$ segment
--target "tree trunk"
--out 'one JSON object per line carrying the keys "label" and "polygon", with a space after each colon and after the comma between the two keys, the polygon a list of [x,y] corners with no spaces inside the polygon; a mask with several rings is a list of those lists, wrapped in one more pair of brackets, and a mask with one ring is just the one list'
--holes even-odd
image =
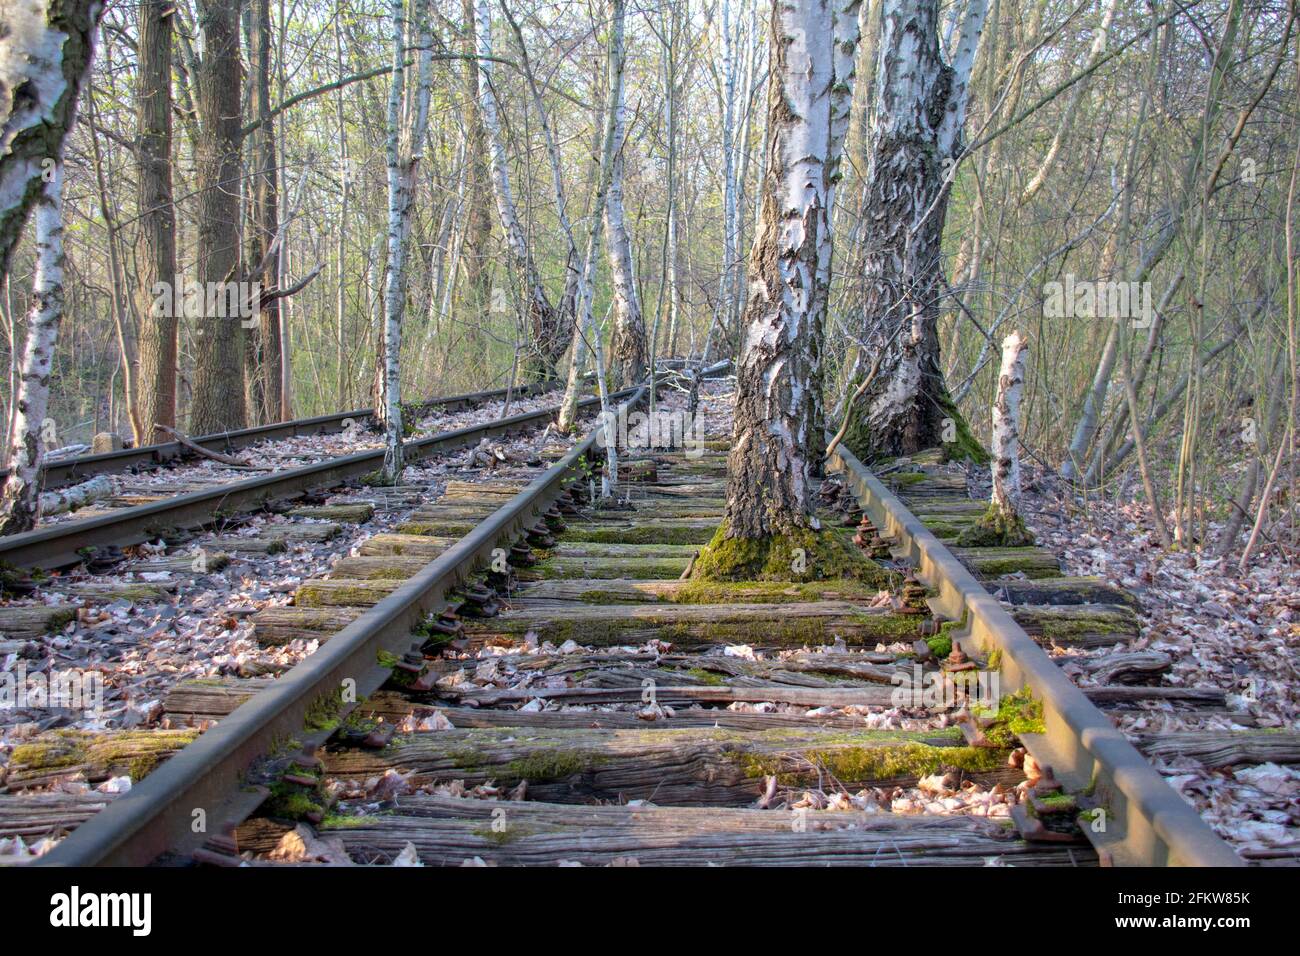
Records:
{"label": "tree trunk", "polygon": [[42,199],[53,173],[50,165],[62,159],[64,138],[73,125],[77,98],[92,56],[94,32],[104,8],[101,0],[50,0],[42,2],[5,3],[4,28],[0,33],[0,276],[8,276],[11,255],[32,207]]}
{"label": "tree trunk", "polygon": [[743,348],[739,359],[732,449],[728,462],[727,503],[723,527],[695,568],[698,574],[729,573],[728,550],[747,551],[752,541],[760,550],[780,538],[805,534],[818,526],[810,512],[811,462],[809,458],[812,393],[810,348],[822,233],[827,217],[827,159],[830,142],[833,50],[830,0],[813,0],[797,6],[774,3],[772,14],[767,165],[759,226],[750,258],[748,276],[749,297],[743,319]]}
{"label": "tree trunk", "polygon": [[1028,344],[1019,332],[1013,332],[1003,340],[1002,361],[995,400],[992,410],[992,459],[991,468],[992,490],[989,508],[977,522],[958,536],[955,544],[960,547],[980,547],[1011,548],[1032,545],[1034,541],[1019,515],[1018,510],[1021,494],[1021,475],[1019,459],[1020,405],[1024,382],[1024,354]]}
{"label": "tree trunk", "polygon": [[885,353],[874,381],[850,408],[845,444],[861,458],[908,454],[943,444],[963,455],[978,457],[982,455],[951,400],[941,371],[937,325],[945,282],[941,257],[941,242],[949,195],[947,175],[959,150],[971,70],[986,7],[984,0],[972,0],[964,19],[952,67],[943,61],[938,47],[938,0],[882,0],[872,150],[865,188],[864,217],[869,233],[864,239],[863,293],[864,337]]}
{"label": "tree trunk", "polygon": [[62,159],[60,155],[52,169],[35,210],[36,232],[36,264],[26,343],[15,416],[13,439],[7,453],[7,463],[10,473],[0,496],[0,536],[33,529],[37,519],[42,453],[42,429],[48,406],[50,376],[58,330],[64,313],[63,269],[64,265],[62,207]]}
{"label": "tree trunk", "polygon": [[618,389],[639,382],[647,371],[646,333],[633,264],[631,240],[626,221],[623,198],[623,179],[626,145],[626,121],[625,88],[621,80],[610,106],[614,113],[614,142],[610,183],[605,208],[605,215],[608,232],[607,250],[615,301],[615,321],[611,346],[612,358],[613,388]]}
{"label": "tree trunk", "polygon": [[[582,367],[588,352],[594,354],[602,414],[611,429],[605,382],[599,330],[592,314],[595,275],[607,200],[613,172],[614,155],[617,144],[617,107],[623,91],[625,59],[624,30],[625,0],[613,0],[608,57],[608,97],[598,171],[598,177],[583,268],[576,295],[577,317],[575,322],[568,376],[557,427],[565,435],[574,429],[581,386]],[[604,478],[602,498],[610,493],[617,477],[616,472]],[[615,463],[615,443],[612,439],[607,444],[611,464]]]}
{"label": "tree trunk", "polygon": [[[487,138],[480,109],[479,72],[473,60],[466,60],[464,64],[467,200],[466,204],[462,259],[465,265],[465,297],[461,304],[469,318],[468,331],[470,360],[478,366],[473,369],[475,382],[487,374],[486,338],[480,328],[486,323],[491,307],[491,282],[492,184],[489,168]],[[474,0],[463,0],[466,36],[465,53],[473,54],[475,47]]]}
{"label": "tree trunk", "polygon": [[138,27],[139,74],[137,82],[137,189],[139,222],[135,251],[137,277],[136,312],[140,322],[139,345],[138,406],[144,444],[167,440],[159,427],[176,427],[176,385],[178,342],[178,318],[173,309],[154,307],[161,293],[174,303],[169,291],[175,288],[175,212],[173,204],[171,153],[172,137],[171,96],[172,18],[167,0],[143,0],[139,8]]}
{"label": "tree trunk", "polygon": [[475,42],[478,55],[480,109],[488,141],[493,187],[500,219],[509,245],[523,279],[523,291],[527,299],[526,316],[533,338],[532,372],[540,377],[554,376],[557,362],[565,350],[565,317],[551,305],[527,242],[512,193],[493,77],[491,18],[489,0],[475,0]]}
{"label": "tree trunk", "polygon": [[[197,0],[199,33],[203,39],[202,56],[197,60],[194,79],[196,109],[199,115],[198,140],[195,146],[195,176],[198,208],[196,265],[198,282],[207,292],[219,291],[220,299],[230,302],[228,291],[240,277],[239,186],[241,171],[241,74],[239,31],[241,0]],[[196,320],[194,351],[195,363],[190,431],[198,435],[245,427],[243,328],[241,318],[211,314],[205,306]]]}
{"label": "tree trunk", "polygon": [[412,98],[407,96],[404,63],[407,53],[406,22],[403,12],[403,0],[392,0],[393,34],[393,72],[388,108],[387,159],[388,181],[388,264],[384,295],[383,376],[385,438],[384,479],[395,484],[399,482],[403,469],[402,445],[404,427],[401,402],[400,355],[406,292],[406,251],[410,231],[416,171],[423,152],[427,130],[432,80],[432,39],[428,13],[428,0],[413,0],[412,11],[418,33],[419,64],[417,84]]}
{"label": "tree trunk", "polygon": [[[253,134],[252,153],[253,172],[249,200],[248,280],[260,282],[263,291],[278,291],[280,280],[280,251],[272,248],[279,231],[275,121],[270,115],[271,32],[269,0],[258,0],[250,18],[248,41],[253,60],[249,111],[260,123]],[[248,363],[246,368],[252,399],[249,418],[261,423],[276,421],[280,416],[282,401],[281,381],[282,347],[280,331],[280,301],[272,297],[261,306],[258,324],[249,330],[246,352]]]}

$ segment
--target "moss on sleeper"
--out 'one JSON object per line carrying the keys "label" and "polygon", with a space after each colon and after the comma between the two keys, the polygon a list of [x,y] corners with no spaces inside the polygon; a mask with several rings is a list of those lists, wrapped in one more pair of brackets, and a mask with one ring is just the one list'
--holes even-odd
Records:
{"label": "moss on sleeper", "polygon": [[960,533],[955,542],[958,547],[1016,547],[1031,546],[1035,544],[1034,536],[1025,525],[1021,517],[1013,511],[1006,510],[991,502],[983,515],[973,524]]}
{"label": "moss on sleeper", "polygon": [[710,526],[664,525],[644,525],[633,527],[579,527],[571,524],[565,534],[565,542],[584,542],[618,544],[660,544],[695,545],[709,543],[714,531]]}
{"label": "moss on sleeper", "polygon": [[833,776],[841,783],[866,783],[871,781],[920,778],[947,769],[973,773],[989,773],[1004,768],[1008,756],[1005,750],[969,746],[939,747],[917,742],[909,742],[894,746],[856,747],[807,751],[794,756],[802,769],[792,769],[788,757],[780,754],[743,754],[740,761],[747,776],[757,778],[775,775],[782,784],[795,785],[817,774],[819,767]]}
{"label": "moss on sleeper", "polygon": [[729,535],[728,523],[724,522],[696,560],[691,579],[707,581],[801,581],[851,579],[863,582],[880,590],[890,587],[890,575],[874,562],[866,558],[841,536],[830,530],[801,529],[763,539],[738,538]]}
{"label": "moss on sleeper", "polygon": [[[721,582],[691,579],[673,595],[672,600],[679,604],[798,603],[805,603],[831,599],[851,601],[873,599],[882,588],[871,583],[849,578],[839,578],[813,582],[771,581]],[[888,572],[883,572],[892,579],[899,577]]]}
{"label": "moss on sleeper", "polygon": [[1031,688],[1026,687],[1000,698],[993,724],[984,730],[984,737],[996,747],[1010,748],[1017,745],[1019,737],[1023,734],[1040,734],[1045,732],[1042,701],[1034,698]]}
{"label": "moss on sleeper", "polygon": [[562,750],[545,750],[535,752],[509,762],[504,768],[504,776],[514,780],[528,780],[532,782],[557,781],[566,779],[589,770],[596,762],[594,755]]}
{"label": "moss on sleeper", "polygon": [[199,735],[197,730],[176,732],[126,731],[103,734],[87,731],[66,729],[49,732],[34,740],[17,745],[10,754],[10,765],[23,766],[33,771],[52,771],[84,765],[109,767],[110,772],[125,769],[135,783],[141,780],[173,752],[195,740]]}
{"label": "moss on sleeper", "polygon": [[709,686],[720,686],[724,684],[724,678],[719,674],[699,667],[695,667],[685,671],[684,673]]}

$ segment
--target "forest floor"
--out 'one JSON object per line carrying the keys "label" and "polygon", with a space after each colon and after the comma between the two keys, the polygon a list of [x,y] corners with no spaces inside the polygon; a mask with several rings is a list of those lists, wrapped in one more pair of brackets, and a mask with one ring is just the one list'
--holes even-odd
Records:
{"label": "forest floor", "polygon": [[[1024,517],[1042,545],[1062,555],[1066,575],[1095,575],[1138,596],[1144,626],[1137,641],[1090,654],[1152,649],[1172,656],[1173,667],[1163,680],[1170,685],[1220,688],[1226,693],[1227,711],[1200,713],[1165,702],[1149,702],[1132,711],[1113,713],[1114,722],[1128,735],[1184,730],[1300,729],[1300,570],[1277,549],[1269,548],[1254,556],[1246,573],[1237,573],[1236,558],[1216,559],[1192,553],[1166,552],[1161,548],[1148,507],[1141,502],[1084,501],[1054,475],[1040,470],[1025,475]],[[1207,768],[1193,759],[1156,764],[1169,783],[1199,810],[1211,827],[1240,850],[1295,845],[1300,839],[1300,773],[1294,767],[1266,764],[1238,770]],[[1078,684],[1089,682],[1081,666],[1063,664]]]}

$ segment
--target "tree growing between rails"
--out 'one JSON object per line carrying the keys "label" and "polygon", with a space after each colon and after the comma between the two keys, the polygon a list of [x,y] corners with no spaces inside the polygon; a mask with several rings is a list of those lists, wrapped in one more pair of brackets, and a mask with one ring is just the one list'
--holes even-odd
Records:
{"label": "tree growing between rails", "polygon": [[876,378],[848,408],[844,444],[862,460],[909,454],[942,445],[952,456],[987,459],[949,395],[940,362],[938,319],[947,284],[940,252],[950,193],[950,173],[960,152],[972,71],[987,8],[987,0],[969,0],[950,63],[945,62],[939,49],[939,0],[881,0],[879,48],[875,82],[876,102],[863,209],[862,337],[886,351]]}
{"label": "tree growing between rails", "polygon": [[1020,408],[1024,383],[1024,354],[1029,345],[1019,332],[1013,332],[1004,339],[997,395],[992,411],[992,458],[991,467],[992,489],[989,507],[976,523],[961,533],[957,540],[958,547],[1014,547],[1032,545],[1034,540],[1019,513],[1021,494],[1021,473],[1019,455]]}
{"label": "tree growing between rails", "polygon": [[758,230],[749,261],[749,297],[743,320],[743,346],[737,369],[737,390],[732,446],[728,461],[727,502],[723,524],[693,565],[693,577],[709,580],[832,578],[866,573],[872,567],[830,530],[821,529],[810,507],[814,463],[809,453],[818,395],[814,388],[813,324],[817,319],[819,270],[827,253],[829,163],[832,146],[832,91],[834,71],[833,7],[830,0],[796,4],[772,4],[767,162]]}

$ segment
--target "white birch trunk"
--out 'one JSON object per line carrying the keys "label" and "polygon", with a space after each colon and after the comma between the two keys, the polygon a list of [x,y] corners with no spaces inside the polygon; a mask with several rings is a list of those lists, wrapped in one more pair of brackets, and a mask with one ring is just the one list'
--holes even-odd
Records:
{"label": "white birch trunk", "polygon": [[592,315],[592,303],[596,268],[616,142],[616,106],[622,95],[625,55],[624,34],[625,0],[613,0],[608,59],[609,93],[597,189],[591,215],[591,224],[582,277],[578,291],[578,312],[574,330],[569,373],[557,427],[561,433],[571,433],[575,425],[581,382],[581,367],[588,349],[595,352],[597,359],[597,375],[602,397],[602,414],[608,412],[603,383],[603,360],[600,350],[599,333]]}
{"label": "white birch trunk", "polygon": [[829,0],[809,0],[801,4],[774,4],[771,25],[771,68],[766,175],[764,179],[762,214],[749,264],[748,299],[737,379],[735,423],[728,467],[726,534],[733,539],[765,540],[817,526],[810,512],[811,462],[808,454],[811,394],[809,346],[810,326],[814,319],[820,236],[827,200],[826,164],[831,140],[831,96],[833,61],[832,7]]}
{"label": "white birch trunk", "polygon": [[384,296],[384,347],[383,378],[385,438],[384,480],[399,484],[403,468],[403,418],[401,404],[400,355],[405,299],[405,263],[416,171],[424,147],[432,82],[432,40],[428,17],[428,0],[414,0],[412,11],[415,17],[420,50],[418,79],[413,101],[407,98],[404,64],[407,32],[402,0],[392,0],[393,34],[394,38],[392,83],[388,105],[387,159],[388,189],[388,265]]}
{"label": "white birch trunk", "polygon": [[42,183],[51,163],[61,161],[64,137],[73,124],[78,93],[91,61],[94,31],[104,7],[100,0],[14,0],[0,4],[0,211],[0,276],[8,274],[10,259],[32,207],[42,201]]}
{"label": "white birch trunk", "polygon": [[46,517],[77,509],[113,494],[113,486],[111,480],[104,474],[70,487],[39,494],[39,510],[42,517]]}
{"label": "white birch trunk", "polygon": [[42,428],[48,409],[50,376],[58,330],[64,314],[63,270],[64,264],[62,211],[62,161],[54,164],[35,206],[36,268],[27,325],[28,330],[13,424],[13,436],[5,459],[10,472],[0,497],[0,535],[27,531],[35,526],[38,514],[40,471],[43,454]]}
{"label": "white birch trunk", "polygon": [[480,110],[488,142],[492,185],[499,215],[509,247],[523,276],[524,292],[528,299],[527,314],[539,355],[544,361],[553,363],[563,351],[558,319],[542,284],[540,275],[529,249],[526,235],[518,214],[511,187],[506,154],[502,136],[498,102],[493,81],[493,51],[489,0],[475,0],[475,40],[478,57]]}
{"label": "white birch trunk", "polygon": [[1017,330],[1003,340],[1002,360],[995,403],[992,410],[992,487],[991,504],[1003,516],[1013,517],[1017,515],[1021,496],[1021,478],[1019,456],[1019,432],[1020,406],[1024,381],[1024,355],[1028,345]]}
{"label": "white birch trunk", "polygon": [[708,362],[715,330],[722,326],[730,312],[730,296],[733,285],[732,277],[736,253],[735,225],[737,204],[736,199],[734,130],[736,75],[730,0],[723,0],[721,29],[723,42],[723,126],[722,130],[724,211],[723,238],[723,259],[714,318],[707,335],[702,361]]}
{"label": "white birch trunk", "polygon": [[646,370],[645,327],[635,279],[631,239],[627,226],[623,200],[624,151],[626,147],[626,99],[622,63],[625,58],[621,50],[618,57],[617,93],[613,96],[610,107],[613,111],[614,139],[610,183],[605,208],[605,217],[608,234],[607,251],[615,302],[615,321],[612,346],[615,380],[621,388],[640,381]]}

